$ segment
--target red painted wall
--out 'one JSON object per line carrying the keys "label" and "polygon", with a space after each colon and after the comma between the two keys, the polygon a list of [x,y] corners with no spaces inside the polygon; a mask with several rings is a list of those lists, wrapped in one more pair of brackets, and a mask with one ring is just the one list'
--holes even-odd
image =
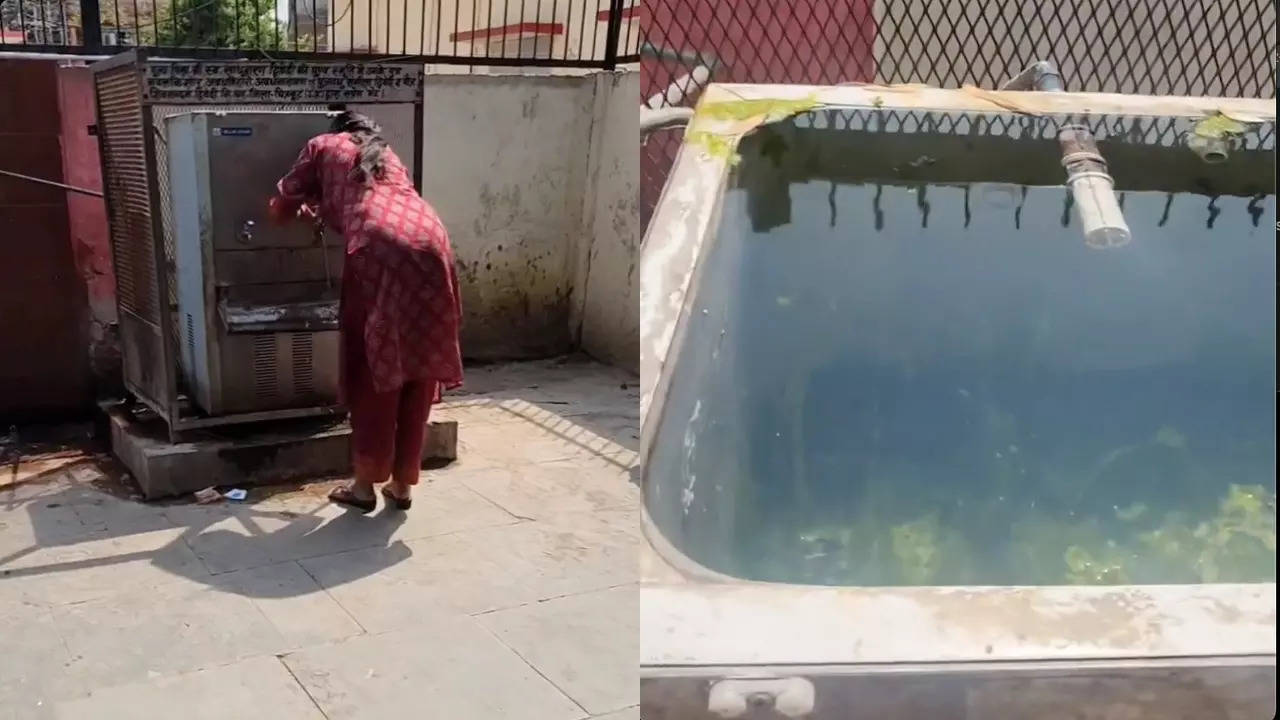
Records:
{"label": "red painted wall", "polygon": [[[89,312],[86,287],[78,275],[70,237],[68,204],[65,191],[0,176],[0,419],[19,422],[34,417],[80,413],[91,407],[93,396],[87,348]],[[0,168],[60,182],[64,181],[57,68],[53,62],[0,59]]]}
{"label": "red painted wall", "polygon": [[[77,273],[85,286],[89,310],[88,349],[90,363],[99,391],[114,391],[120,388],[120,358],[116,329],[115,285],[105,203],[103,199],[69,191],[66,195],[70,241]],[[101,191],[103,184],[97,138],[89,133],[89,126],[95,123],[95,103],[91,72],[86,65],[58,67],[57,80],[61,121],[62,168],[66,184]]]}
{"label": "red painted wall", "polygon": [[[873,0],[754,0],[646,0],[641,18],[646,40],[659,48],[714,57],[720,61],[711,79],[716,82],[753,83],[828,84],[874,80],[876,70],[873,53],[876,28],[872,12]],[[654,138],[647,143],[641,159],[641,213],[645,225],[662,189],[678,144],[674,137]],[[669,85],[692,69],[686,62],[656,60],[647,56],[642,61],[644,99],[666,91]],[[680,104],[693,105],[698,98],[696,93]]]}
{"label": "red painted wall", "polygon": [[[721,62],[713,78],[716,82],[832,84],[873,79],[875,72],[873,50],[876,29],[872,13],[872,0],[735,0],[650,0],[645,5],[648,12],[642,16],[646,39],[658,47],[684,52],[709,53]],[[688,70],[684,64],[646,59],[642,71],[646,96],[663,91],[671,81]]]}

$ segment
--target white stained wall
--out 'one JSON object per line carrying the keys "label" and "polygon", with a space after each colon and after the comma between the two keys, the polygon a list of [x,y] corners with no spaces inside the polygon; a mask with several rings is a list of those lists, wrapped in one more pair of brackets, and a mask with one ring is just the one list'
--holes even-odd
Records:
{"label": "white stained wall", "polygon": [[638,371],[638,289],[634,272],[640,232],[638,218],[638,72],[623,71],[579,76],[429,75],[424,100],[424,196],[438,210],[448,229],[457,259],[464,311],[462,338],[464,356],[478,361],[547,357],[579,349],[611,364]]}
{"label": "white stained wall", "polygon": [[576,285],[582,287],[570,324],[579,330],[580,347],[596,359],[639,373],[639,281],[637,264],[642,231],[639,214],[639,72],[596,73],[596,111],[588,173],[589,191],[584,200],[584,226],[592,242],[580,246]]}

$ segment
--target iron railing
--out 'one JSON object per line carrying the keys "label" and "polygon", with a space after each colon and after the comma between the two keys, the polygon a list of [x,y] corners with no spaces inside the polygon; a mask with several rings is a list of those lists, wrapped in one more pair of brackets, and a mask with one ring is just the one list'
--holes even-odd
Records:
{"label": "iron railing", "polygon": [[[1164,95],[1275,97],[1276,3],[1272,0],[997,0],[986,3],[956,0],[647,0],[648,15],[641,49],[645,104],[652,108],[695,103],[701,90],[711,82],[833,84],[845,82],[921,83],[943,88],[968,84],[994,88],[1036,60],[1053,60],[1062,72],[1068,90]],[[653,132],[642,141],[641,212],[646,225],[680,143],[680,131]]]}
{"label": "iron railing", "polygon": [[638,0],[0,0],[0,53],[109,55],[133,48],[181,48],[184,56],[314,59],[318,54],[336,59],[391,58],[446,65],[593,68],[613,69],[616,65],[637,61],[641,30],[636,17]]}

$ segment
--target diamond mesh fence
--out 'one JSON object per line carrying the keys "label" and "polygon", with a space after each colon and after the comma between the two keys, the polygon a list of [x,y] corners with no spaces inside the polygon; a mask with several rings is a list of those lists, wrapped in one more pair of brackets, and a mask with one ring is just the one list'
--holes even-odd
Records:
{"label": "diamond mesh fence", "polygon": [[[646,107],[691,106],[710,82],[833,84],[845,82],[922,83],[937,87],[996,87],[1038,59],[1055,62],[1069,90],[1137,94],[1275,98],[1276,3],[1265,0],[1007,0],[979,3],[964,0],[650,0],[641,50]],[[642,139],[641,213],[646,227],[682,139],[682,132],[664,129]]]}

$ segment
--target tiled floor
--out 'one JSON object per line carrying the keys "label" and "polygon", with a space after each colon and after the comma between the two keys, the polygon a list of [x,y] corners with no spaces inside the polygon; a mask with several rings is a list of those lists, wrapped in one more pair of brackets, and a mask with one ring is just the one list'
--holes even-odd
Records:
{"label": "tiled floor", "polygon": [[369,718],[573,720],[594,717],[637,720],[638,491],[632,481],[639,437],[635,377],[600,365],[572,360],[497,366],[470,371],[467,392],[437,409],[437,417],[459,420],[460,460],[446,468],[425,472],[411,512],[351,515],[324,501],[330,482],[283,491],[253,490],[247,503],[201,506],[187,503],[150,505],[99,489],[101,476],[91,463],[72,464],[0,489],[0,720],[260,717],[267,707],[278,720]]}

